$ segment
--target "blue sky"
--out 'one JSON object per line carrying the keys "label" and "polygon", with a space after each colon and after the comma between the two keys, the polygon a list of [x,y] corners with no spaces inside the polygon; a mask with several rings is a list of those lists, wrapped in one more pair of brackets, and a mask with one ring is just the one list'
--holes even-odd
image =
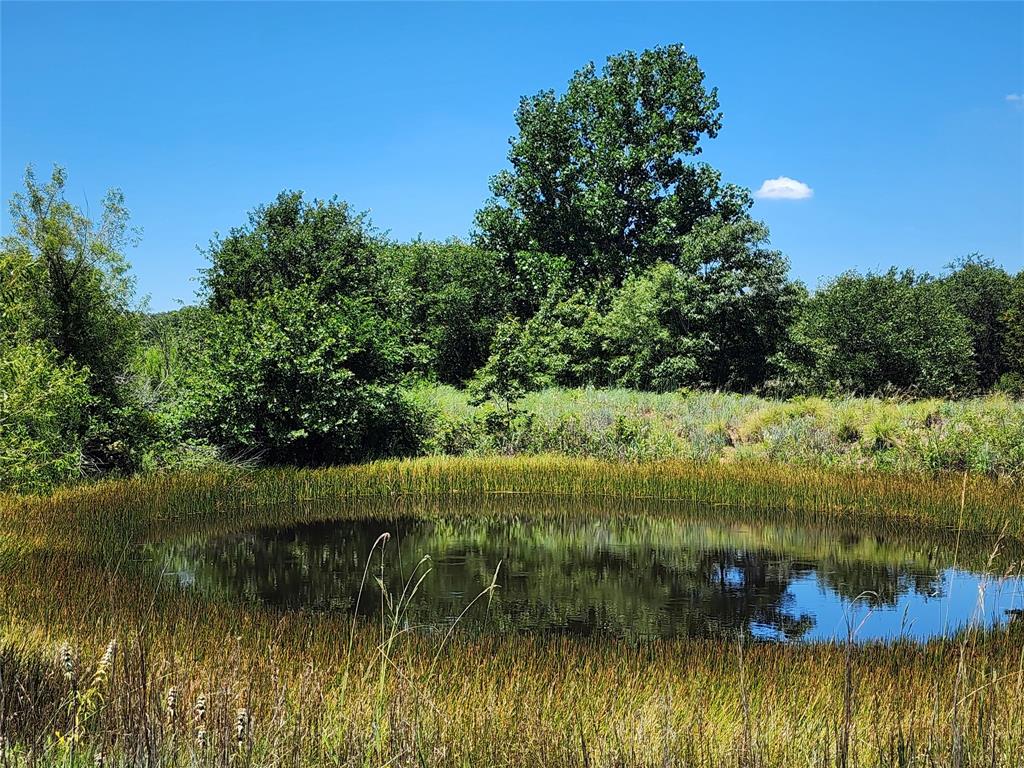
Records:
{"label": "blue sky", "polygon": [[794,275],[810,284],[849,268],[874,269],[895,265],[937,272],[956,255],[978,250],[1017,271],[1024,264],[1024,4],[519,4],[343,4],[39,3],[3,2],[0,85],[0,190],[6,204],[28,162],[44,174],[55,161],[68,168],[71,199],[96,206],[108,186],[121,186],[144,239],[130,254],[142,293],[160,310],[191,299],[204,260],[195,247],[245,221],[246,211],[286,188],[346,199],[395,237],[466,235],[493,173],[503,166],[519,96],[563,86],[577,67],[619,51],[681,41],[699,58],[709,83],[719,87],[725,128],[703,154],[730,180],[757,190],[764,181],[786,176],[814,190],[808,199],[758,199],[753,212],[771,227],[773,243],[790,257]]}

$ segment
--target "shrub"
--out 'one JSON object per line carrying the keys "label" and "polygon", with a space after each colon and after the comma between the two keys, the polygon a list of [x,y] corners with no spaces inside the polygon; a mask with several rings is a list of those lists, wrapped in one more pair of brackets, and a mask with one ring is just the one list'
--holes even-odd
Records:
{"label": "shrub", "polygon": [[59,363],[56,353],[40,343],[26,343],[11,347],[0,346],[0,489],[18,492],[42,492],[81,476],[84,466],[85,428],[86,414],[91,402],[86,372],[69,363]]}
{"label": "shrub", "polygon": [[205,369],[198,379],[194,417],[202,433],[234,454],[259,455],[274,463],[326,464],[369,457],[407,454],[415,449],[421,429],[419,414],[398,388],[400,350],[389,326],[363,301],[342,298],[327,305],[315,299],[307,289],[280,291],[251,303],[235,301],[228,312],[211,316]]}

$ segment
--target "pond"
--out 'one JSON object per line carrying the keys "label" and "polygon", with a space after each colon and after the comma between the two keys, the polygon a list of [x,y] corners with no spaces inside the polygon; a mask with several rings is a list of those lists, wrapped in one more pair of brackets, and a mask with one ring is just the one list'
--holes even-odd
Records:
{"label": "pond", "polygon": [[[740,633],[755,639],[793,641],[860,640],[924,639],[954,632],[970,625],[989,626],[1018,618],[1024,605],[1024,585],[1017,570],[1006,570],[1014,555],[1007,543],[985,538],[958,539],[955,533],[886,532],[822,525],[771,523],[711,516],[585,515],[566,516],[461,516],[454,519],[376,518],[323,522],[235,533],[181,538],[149,546],[147,558],[168,582],[218,600],[244,601],[286,610],[338,611],[376,617],[383,609],[378,577],[393,600],[426,573],[402,616],[402,625],[440,633],[453,623],[476,632],[621,637],[735,637]],[[364,569],[373,544],[384,531],[392,535],[382,555],[377,549],[364,583]],[[474,601],[494,581],[498,588]]]}

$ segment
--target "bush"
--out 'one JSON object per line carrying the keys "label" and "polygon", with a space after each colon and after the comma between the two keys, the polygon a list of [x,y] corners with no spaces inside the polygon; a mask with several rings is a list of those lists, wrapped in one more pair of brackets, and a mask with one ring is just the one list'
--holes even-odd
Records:
{"label": "bush", "polygon": [[788,390],[828,393],[873,394],[893,389],[921,396],[956,396],[971,392],[975,386],[972,339],[966,321],[953,304],[946,285],[929,277],[891,270],[883,274],[846,273],[812,295],[791,331],[791,344],[781,363]]}
{"label": "bush", "polygon": [[43,492],[79,477],[83,474],[86,417],[91,401],[86,373],[70,363],[60,363],[55,352],[38,343],[26,343],[11,347],[0,346],[0,490],[19,492]]}
{"label": "bush", "polygon": [[363,300],[339,299],[327,305],[313,298],[312,291],[301,288],[277,292],[251,303],[236,300],[228,311],[210,316],[206,363],[196,382],[196,401],[192,410],[200,432],[235,455],[261,456],[272,462],[317,465],[373,457],[408,454],[416,449],[421,419],[397,385],[401,353],[394,331]]}

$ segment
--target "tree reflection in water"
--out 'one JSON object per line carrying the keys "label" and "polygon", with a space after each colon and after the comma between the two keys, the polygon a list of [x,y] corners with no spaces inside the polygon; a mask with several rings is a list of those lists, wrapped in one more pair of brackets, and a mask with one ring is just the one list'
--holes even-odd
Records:
{"label": "tree reflection in water", "polygon": [[[596,517],[592,518],[427,521],[408,519],[330,522],[158,545],[151,554],[163,570],[177,574],[180,582],[217,598],[250,600],[285,609],[354,611],[368,552],[382,531],[394,534],[384,557],[383,576],[388,589],[397,594],[422,556],[430,555],[430,570],[409,610],[408,621],[428,631],[448,625],[490,582],[499,563],[498,590],[488,606],[482,601],[467,613],[463,625],[477,631],[641,637],[765,635],[793,640],[814,635],[819,610],[861,598],[877,609],[895,609],[909,594],[938,605],[943,595],[943,573],[952,562],[952,554],[931,540],[886,538],[872,533],[814,527],[746,524],[687,519]],[[373,616],[382,605],[378,588],[372,577],[365,586],[359,613]],[[816,599],[796,598],[791,586],[812,580],[817,584]],[[380,576],[379,556],[370,571]]]}

